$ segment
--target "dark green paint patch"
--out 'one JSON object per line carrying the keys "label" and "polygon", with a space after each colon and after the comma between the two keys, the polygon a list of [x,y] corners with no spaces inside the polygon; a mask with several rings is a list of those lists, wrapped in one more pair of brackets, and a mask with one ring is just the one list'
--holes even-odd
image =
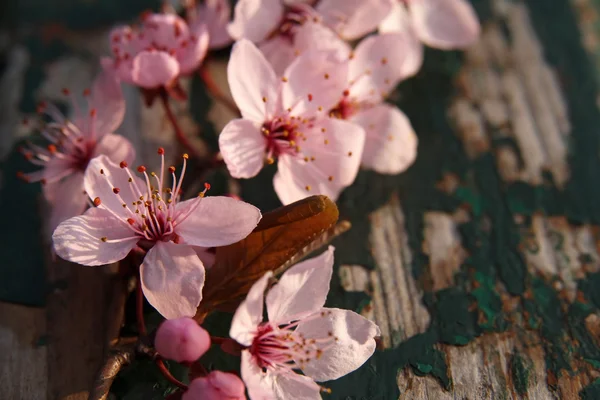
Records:
{"label": "dark green paint patch", "polygon": [[584,293],[586,299],[592,303],[596,308],[600,308],[600,273],[590,273],[592,274],[587,274],[585,279],[577,281],[578,289]]}
{"label": "dark green paint patch", "polygon": [[477,324],[477,318],[475,312],[469,311],[472,300],[471,296],[461,289],[455,288],[449,288],[436,292],[435,298],[426,299],[426,306],[428,301],[434,302],[432,309],[432,328],[438,331],[440,342],[454,345],[465,345],[480,334]]}
{"label": "dark green paint patch", "polygon": [[532,364],[530,360],[524,359],[521,355],[517,354],[513,354],[509,364],[511,376],[514,387],[516,391],[519,395],[524,396],[527,392],[529,386],[529,382],[531,373],[531,368]]}
{"label": "dark green paint patch", "polygon": [[2,266],[0,270],[0,300],[34,306],[43,306],[46,300],[47,286],[44,258],[45,248],[45,240],[49,243],[49,235],[44,239],[41,218],[39,212],[41,204],[41,195],[40,184],[36,183],[28,184],[16,177],[17,171],[24,171],[29,172],[34,170],[31,166],[16,149],[24,143],[19,143],[1,166],[2,174],[2,186],[0,190],[0,206],[2,210],[2,218],[0,218],[0,252],[2,256]]}
{"label": "dark green paint patch", "polygon": [[595,400],[600,398],[600,379],[597,379],[585,388],[579,393],[580,399],[585,400]]}
{"label": "dark green paint patch", "polygon": [[570,361],[572,358],[574,349],[569,346],[566,342],[566,338],[569,332],[565,330],[565,320],[567,319],[562,310],[562,304],[557,294],[550,284],[539,278],[535,277],[531,281],[531,288],[532,288],[534,308],[536,315],[540,320],[539,331],[543,339],[543,345],[545,349],[546,366],[558,376],[561,370],[571,372]]}
{"label": "dark green paint patch", "polygon": [[586,327],[587,326],[585,321],[588,316],[598,311],[588,304],[577,302],[575,302],[569,306],[567,314],[568,321],[567,326],[569,327],[570,333],[577,345],[577,355],[589,363],[596,369],[600,369],[600,350],[597,345],[598,338],[593,337]]}
{"label": "dark green paint patch", "polygon": [[565,212],[570,221],[600,223],[600,187],[597,183],[600,169],[600,159],[597,154],[600,143],[598,128],[600,124],[600,112],[596,104],[598,92],[597,70],[581,44],[582,38],[574,8],[567,0],[526,0],[535,30],[544,48],[545,58],[558,73],[569,110],[569,118],[572,127],[569,163],[571,176],[564,193]]}
{"label": "dark green paint patch", "polygon": [[503,330],[507,327],[502,317],[502,303],[500,297],[496,291],[495,286],[495,281],[492,277],[480,272],[476,272],[474,277],[479,286],[472,290],[471,294],[477,301],[478,310],[483,314],[483,317],[479,323],[479,327],[486,331]]}
{"label": "dark green paint patch", "polygon": [[423,374],[428,374],[433,371],[433,367],[432,365],[426,364],[416,363],[415,367],[416,369],[417,370]]}

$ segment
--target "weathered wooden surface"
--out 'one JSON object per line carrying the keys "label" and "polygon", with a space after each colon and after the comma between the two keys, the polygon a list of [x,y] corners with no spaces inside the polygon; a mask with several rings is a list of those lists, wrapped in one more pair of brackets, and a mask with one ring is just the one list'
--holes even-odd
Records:
{"label": "weathered wooden surface", "polygon": [[[403,399],[600,399],[600,295],[600,198],[594,178],[599,174],[600,117],[596,106],[598,63],[597,21],[600,5],[594,0],[474,1],[485,21],[482,40],[462,57],[452,53],[429,52],[423,72],[391,98],[409,114],[420,138],[419,158],[415,166],[400,178],[387,178],[364,172],[340,200],[341,216],[351,220],[355,228],[336,243],[340,277],[332,285],[331,304],[356,308],[382,327],[382,349],[360,371],[330,385],[335,399],[389,399],[399,397]],[[0,382],[7,399],[83,399],[105,350],[110,298],[115,294],[109,271],[48,262],[50,292],[45,309],[0,303]],[[122,129],[136,145],[139,160],[152,165],[155,148],[172,144],[172,135],[161,108],[145,109],[136,90],[127,90],[129,110]],[[56,62],[42,91],[49,97],[56,96],[62,86],[86,86],[93,74],[95,59],[79,55]],[[208,138],[232,116],[221,106],[199,111],[192,98],[190,114],[183,105],[176,110],[188,135]],[[228,183],[226,188],[267,209],[274,203],[269,197],[250,188],[268,181],[268,172],[253,182]],[[19,98],[19,65],[27,59],[14,48],[1,85]],[[3,107],[1,152],[5,155],[16,136],[18,120]],[[66,36],[76,55],[89,42],[90,34]],[[212,120],[212,128],[197,124],[199,114]],[[223,66],[214,64],[214,71],[223,79]],[[14,100],[3,96],[2,103],[14,104]],[[102,44],[102,33],[92,34]]]}

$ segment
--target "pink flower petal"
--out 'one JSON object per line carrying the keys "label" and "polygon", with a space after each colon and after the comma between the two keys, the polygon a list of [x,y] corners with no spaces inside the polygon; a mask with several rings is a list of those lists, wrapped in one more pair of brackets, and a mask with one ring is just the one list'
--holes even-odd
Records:
{"label": "pink flower petal", "polygon": [[245,388],[243,383],[239,377],[231,373],[227,373],[219,371],[213,371],[206,376],[194,379],[190,384],[188,390],[182,395],[182,400],[245,400]]}
{"label": "pink flower petal", "polygon": [[308,376],[319,382],[336,379],[358,369],[374,353],[376,346],[374,337],[380,335],[380,331],[377,325],[360,315],[348,310],[324,308],[325,316],[313,319],[300,323],[296,331],[303,334],[307,339],[328,337],[330,331],[338,339],[322,353],[322,357],[311,359],[303,368],[303,372]]}
{"label": "pink flower petal", "polygon": [[317,7],[317,11],[322,14],[326,23],[334,28],[344,39],[349,40],[357,39],[376,29],[379,24],[391,10],[392,6],[394,0],[322,0]]}
{"label": "pink flower petal", "polygon": [[197,360],[210,349],[211,345],[210,334],[203,328],[192,318],[185,317],[183,318],[174,319],[163,321],[157,330],[154,342],[157,351],[162,357],[179,362],[193,362]]}
{"label": "pink flower petal", "polygon": [[277,35],[264,41],[259,44],[259,48],[274,70],[277,76],[282,76],[285,70],[293,61],[297,56],[297,49],[289,39],[281,35]]}
{"label": "pink flower petal", "polygon": [[115,134],[105,134],[97,144],[95,151],[94,157],[101,155],[105,155],[112,161],[117,164],[123,161],[131,164],[135,159],[135,149],[131,143],[123,136]]}
{"label": "pink flower petal", "polygon": [[133,57],[146,45],[139,40],[139,35],[135,35],[130,26],[119,26],[110,31],[109,37],[112,39],[110,44],[114,53],[115,59],[110,61],[105,58],[101,60],[103,68],[114,71],[117,75],[119,79],[128,83],[133,83]]}
{"label": "pink flower petal", "polygon": [[45,196],[51,204],[52,209],[48,223],[49,233],[50,237],[58,225],[62,222],[72,217],[82,214],[88,206],[88,196],[84,193],[83,186],[83,173],[76,172],[71,175],[57,182],[44,184],[42,188]]}
{"label": "pink flower petal", "polygon": [[132,79],[135,84],[145,88],[157,88],[161,86],[165,86],[178,76],[180,71],[178,61],[172,56],[165,52],[153,50],[148,51],[142,51],[134,57],[132,67]]}
{"label": "pink flower petal", "polygon": [[266,143],[265,138],[260,130],[262,124],[244,119],[237,119],[229,122],[222,131],[219,136],[219,147],[224,160],[231,175],[235,178],[250,178],[256,176],[263,166],[265,161]]}
{"label": "pink flower petal", "polygon": [[[58,157],[52,157],[46,164],[44,169],[32,173],[41,176],[35,180],[44,179],[47,184],[54,183],[60,180],[77,172],[78,170],[73,164],[72,159],[66,157],[62,158]],[[52,200],[48,197],[45,197],[50,201]]]}
{"label": "pink flower petal", "polygon": [[328,294],[333,270],[333,260],[334,246],[329,246],[328,250],[318,256],[299,263],[291,268],[282,275],[277,284],[273,286],[267,294],[266,301],[269,320],[278,325],[301,319],[320,310],[324,305]]}
{"label": "pink flower petal", "polygon": [[406,115],[397,108],[386,103],[382,103],[374,107],[358,113],[350,120],[364,127],[367,137],[362,161],[363,165],[383,174],[397,174],[407,169],[416,160],[418,139]]}
{"label": "pink flower petal", "polygon": [[[92,208],[82,215],[71,218],[61,223],[56,229],[52,237],[55,252],[63,259],[88,266],[95,266],[109,264],[123,259],[135,247],[138,240],[126,223],[120,221],[107,211],[99,208]],[[106,242],[101,239],[106,237]]]}
{"label": "pink flower petal", "polygon": [[330,118],[317,121],[312,129],[308,129],[305,136],[308,140],[302,142],[302,157],[292,156],[281,156],[278,162],[278,171],[274,178],[274,185],[276,193],[285,205],[312,195],[323,194],[334,200],[336,200],[342,190],[353,183],[359,168],[365,141],[365,132],[359,125],[345,121]]}
{"label": "pink flower petal", "polygon": [[227,68],[228,80],[232,95],[244,118],[249,119],[262,124],[266,118],[276,106],[278,81],[273,69],[258,49],[249,40],[241,39],[234,45]]}
{"label": "pink flower petal", "polygon": [[232,38],[238,40],[244,38],[256,43],[260,42],[268,36],[277,26],[283,16],[284,9],[281,0],[239,0],[234,9],[234,16],[233,20],[228,26],[228,31]]}
{"label": "pink flower petal", "polygon": [[340,38],[338,34],[323,23],[312,20],[308,20],[297,29],[294,38],[295,47],[302,53],[311,49],[332,52],[335,58],[341,61],[346,61],[351,52],[351,47],[347,42]]}
{"label": "pink flower petal", "polygon": [[442,49],[447,49],[464,48],[469,46],[477,40],[480,34],[480,25],[477,16],[470,3],[465,0],[413,0],[410,4],[410,12],[413,19],[414,28],[421,40],[429,46]]}
{"label": "pink flower petal", "polygon": [[278,374],[273,377],[273,391],[275,395],[274,399],[315,400],[322,400],[320,386],[314,382],[314,380],[309,377],[294,373],[289,374]]}
{"label": "pink flower petal", "polygon": [[194,251],[190,246],[176,244],[172,242],[157,242],[147,253],[140,267],[141,282],[144,294],[149,303],[164,317],[170,319],[194,316],[197,308],[202,298],[202,289],[204,284],[205,274],[204,266]]}
{"label": "pink flower petal", "polygon": [[143,22],[143,30],[145,43],[154,47],[162,49],[174,49],[179,41],[190,36],[189,28],[185,20],[175,14],[165,13],[155,13],[144,17]]}
{"label": "pink flower petal", "polygon": [[[129,206],[134,202],[139,200],[131,186],[136,185],[142,189],[146,187],[146,183],[136,176],[133,176],[134,182],[128,182],[129,176],[126,171],[117,164],[113,162],[105,155],[100,155],[90,161],[86,170],[84,177],[84,188],[91,200],[99,198],[101,202],[99,208],[111,210],[113,213],[122,217],[124,223],[130,215],[126,208],[123,207],[123,203]],[[115,194],[113,188],[119,188],[119,195]]]}
{"label": "pink flower petal", "polygon": [[181,51],[177,53],[177,58],[180,64],[180,74],[191,74],[197,69],[206,55],[209,45],[209,34],[206,25],[199,25],[194,33],[194,38],[191,43],[181,49]]}
{"label": "pink flower petal", "polygon": [[255,362],[249,350],[243,350],[241,356],[241,375],[246,387],[251,400],[269,400],[278,399],[273,390],[273,374],[268,371],[265,373]]}
{"label": "pink flower petal", "polygon": [[[245,300],[240,304],[235,313],[231,323],[230,332],[230,337],[234,339],[243,346],[248,346],[251,344],[258,326],[263,321],[263,312],[264,292],[272,275],[270,270],[261,278],[254,283],[247,295]],[[246,381],[245,376],[243,381]]]}
{"label": "pink flower petal", "polygon": [[337,104],[347,86],[348,78],[348,63],[337,60],[334,55],[327,52],[313,50],[305,53],[296,58],[286,70],[284,76],[288,82],[282,82],[282,103],[284,109],[291,108],[294,115],[313,115],[317,113],[320,107],[322,114],[326,113]]}
{"label": "pink flower petal", "polygon": [[227,373],[219,371],[212,371],[207,377],[212,387],[218,389],[220,393],[224,396],[231,397],[235,399],[240,398],[245,399],[245,388],[243,383],[239,377],[231,373]]}
{"label": "pink flower petal", "polygon": [[391,10],[378,26],[378,31],[381,33],[413,33],[412,22],[411,17],[405,5],[399,1],[394,1]]}
{"label": "pink flower petal", "polygon": [[125,114],[125,102],[120,84],[114,71],[104,70],[96,77],[91,90],[91,96],[90,107],[94,108],[96,112],[94,127],[97,137],[101,137],[105,134],[112,133],[121,125]]}
{"label": "pink flower petal", "polygon": [[209,45],[209,49],[217,49],[222,48],[228,45],[233,41],[227,30],[227,25],[228,25],[231,12],[231,7],[228,0],[206,0],[203,4],[199,4],[197,10],[198,18],[197,23],[202,23],[206,24],[208,31],[210,40]]}
{"label": "pink flower petal", "polygon": [[412,34],[388,33],[368,37],[360,42],[354,52],[354,56],[349,64],[349,78],[351,83],[350,94],[361,100],[380,101],[402,80],[415,74],[421,66],[423,57],[423,49],[421,44]]}
{"label": "pink flower petal", "polygon": [[310,19],[294,29],[293,44],[288,37],[277,35],[259,44],[259,48],[273,67],[277,75],[280,76],[284,74],[286,68],[300,55],[308,51],[325,51],[333,53],[333,57],[341,62],[347,61],[351,50],[350,46],[333,31],[322,23]]}
{"label": "pink flower petal", "polygon": [[249,235],[257,225],[261,218],[261,214],[259,209],[245,202],[224,196],[211,196],[206,198],[188,200],[177,204],[175,211],[175,232],[186,244],[205,247],[213,247],[224,246],[238,241]]}

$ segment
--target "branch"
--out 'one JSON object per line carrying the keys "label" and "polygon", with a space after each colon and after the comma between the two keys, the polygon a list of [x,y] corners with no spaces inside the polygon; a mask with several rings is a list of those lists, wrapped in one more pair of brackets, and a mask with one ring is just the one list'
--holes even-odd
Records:
{"label": "branch", "polygon": [[233,113],[238,117],[241,117],[240,111],[237,106],[228,96],[224,94],[214,80],[213,80],[207,65],[209,64],[205,62],[202,65],[199,70],[199,74],[207,89],[214,98],[218,101],[222,103]]}
{"label": "branch", "polygon": [[160,371],[167,380],[179,388],[183,390],[187,390],[188,386],[173,376],[166,366],[161,358],[156,358],[155,362]]}
{"label": "branch", "polygon": [[160,93],[160,98],[161,98],[166,115],[170,122],[175,132],[175,135],[177,139],[186,149],[194,158],[199,158],[198,153],[188,138],[183,132],[180,127],[176,118],[171,108],[169,101],[169,97],[166,91],[162,90]]}
{"label": "branch", "polygon": [[136,343],[126,343],[128,344],[118,345],[111,350],[104,364],[99,371],[88,400],[106,400],[109,394],[110,388],[114,380],[121,369],[132,362],[134,358],[136,349]]}

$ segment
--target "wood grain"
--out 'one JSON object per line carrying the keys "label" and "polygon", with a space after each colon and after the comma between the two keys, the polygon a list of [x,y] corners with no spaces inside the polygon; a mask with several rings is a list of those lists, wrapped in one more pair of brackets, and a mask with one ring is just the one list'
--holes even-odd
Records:
{"label": "wood grain", "polygon": [[4,303],[0,303],[0,384],[5,399],[23,399],[40,400],[45,399],[48,385],[47,367],[48,353],[46,345],[46,319],[45,310]]}

